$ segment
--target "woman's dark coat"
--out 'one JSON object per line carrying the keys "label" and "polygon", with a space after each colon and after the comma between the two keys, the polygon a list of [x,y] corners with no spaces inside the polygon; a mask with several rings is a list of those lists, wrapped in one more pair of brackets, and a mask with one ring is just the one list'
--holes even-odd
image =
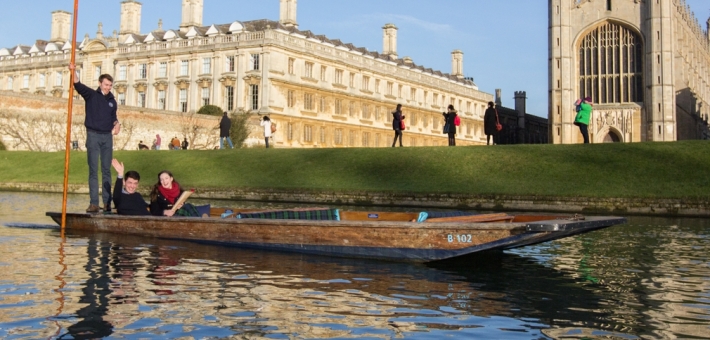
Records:
{"label": "woman's dark coat", "polygon": [[493,135],[497,133],[496,126],[497,122],[496,115],[496,111],[494,108],[490,107],[486,109],[484,116],[484,134],[487,135]]}
{"label": "woman's dark coat", "polygon": [[[158,190],[156,201],[151,201],[149,206],[150,212],[153,216],[164,216],[164,211],[169,210],[173,208],[173,204],[171,204]],[[181,188],[179,198],[183,191]]]}
{"label": "woman's dark coat", "polygon": [[449,128],[448,133],[451,136],[456,135],[457,131],[455,124],[455,118],[458,114],[455,112],[450,112],[448,113],[443,113],[444,118],[445,120],[445,124],[448,124]]}
{"label": "woman's dark coat", "polygon": [[223,115],[223,116],[220,122],[220,137],[229,137],[230,135],[229,130],[230,132],[231,125],[231,121],[228,117],[227,115]]}
{"label": "woman's dark coat", "polygon": [[401,130],[401,124],[403,117],[402,112],[396,110],[392,112],[393,118],[392,124],[393,130]]}

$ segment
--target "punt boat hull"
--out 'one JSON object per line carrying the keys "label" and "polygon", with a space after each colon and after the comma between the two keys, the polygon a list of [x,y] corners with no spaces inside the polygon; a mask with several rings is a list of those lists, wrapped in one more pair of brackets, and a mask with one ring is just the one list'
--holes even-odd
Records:
{"label": "punt boat hull", "polygon": [[[589,216],[583,219],[559,219],[537,220],[528,216],[519,222],[483,222],[479,223],[453,222],[420,223],[405,221],[328,221],[261,219],[246,219],[210,217],[206,218],[134,216],[71,213],[66,216],[66,230],[76,230],[102,232],[181,240],[246,248],[264,249],[322,255],[411,262],[430,262],[456,258],[483,251],[511,249],[567,237],[625,223],[626,218]],[[46,214],[59,224],[61,220],[61,213],[50,212]]]}

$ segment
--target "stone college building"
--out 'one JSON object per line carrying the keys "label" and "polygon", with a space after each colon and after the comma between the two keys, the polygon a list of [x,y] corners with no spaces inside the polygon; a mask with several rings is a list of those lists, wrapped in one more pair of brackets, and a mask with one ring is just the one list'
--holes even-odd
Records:
{"label": "stone college building", "polygon": [[591,143],[610,142],[672,141],[686,139],[708,139],[708,119],[710,108],[710,18],[704,32],[684,0],[549,0],[550,29],[549,34],[550,57],[549,62],[549,120],[552,143],[580,143],[582,137],[574,123],[575,114],[574,103],[577,98],[590,96],[595,104],[589,127]]}
{"label": "stone college building", "polygon": [[[383,26],[383,52],[375,52],[297,28],[297,0],[280,0],[280,21],[261,20],[207,25],[202,23],[204,0],[182,0],[182,20],[179,28],[163,28],[159,22],[157,30],[146,33],[141,30],[141,3],[131,0],[121,2],[120,31],[105,35],[100,23],[95,37],[85,36],[78,47],[77,62],[82,82],[93,86],[102,72],[114,76],[114,92],[122,111],[159,112],[169,115],[194,112],[207,103],[231,112],[240,111],[269,115],[279,125],[274,142],[279,147],[384,147],[392,144],[391,112],[399,102],[403,104],[407,120],[406,146],[447,145],[446,136],[442,134],[443,119],[441,114],[450,103],[459,111],[462,121],[458,139],[460,145],[485,144],[482,120],[486,105],[494,96],[480,91],[471,79],[464,78],[463,53],[457,50],[451,52],[451,74],[418,65],[410,58],[397,55],[397,27],[391,23]],[[0,49],[0,90],[67,99],[69,90],[70,31],[71,13],[56,10],[52,15],[51,40],[38,40],[34,45]],[[255,127],[248,144],[263,144],[262,132]],[[153,132],[143,131],[141,139],[151,140]]]}

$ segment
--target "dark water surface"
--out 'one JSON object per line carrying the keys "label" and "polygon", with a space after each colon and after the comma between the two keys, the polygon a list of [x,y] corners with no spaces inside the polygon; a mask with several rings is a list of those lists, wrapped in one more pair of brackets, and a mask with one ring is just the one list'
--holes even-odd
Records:
{"label": "dark water surface", "polygon": [[[56,229],[17,228],[18,224],[51,225],[51,220],[43,216],[46,210],[60,211],[61,195],[0,192],[0,339],[85,339],[89,338],[152,339],[262,338],[271,339],[321,338],[410,339],[464,338],[515,339],[614,339],[707,338],[710,334],[710,221],[703,219],[630,217],[629,224],[501,254],[481,256],[463,263],[420,265],[344,259],[208,246],[185,242],[104,234],[69,233],[64,240]],[[88,196],[70,196],[69,211],[85,210]],[[220,202],[231,207],[238,203]]]}

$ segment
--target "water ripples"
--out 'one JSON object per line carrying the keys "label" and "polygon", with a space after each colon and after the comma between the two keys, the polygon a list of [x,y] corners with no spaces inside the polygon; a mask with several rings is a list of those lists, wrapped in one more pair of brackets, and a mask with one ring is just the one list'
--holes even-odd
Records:
{"label": "water ripples", "polygon": [[[630,218],[631,224],[505,253],[476,256],[455,262],[421,265],[332,258],[208,246],[185,242],[104,234],[69,233],[63,241],[55,229],[0,227],[0,338],[18,339],[55,338],[273,338],[368,338],[372,339],[501,338],[509,339],[568,338],[611,338],[616,339],[705,337],[710,323],[710,264],[706,256],[710,247],[710,222],[699,219]],[[19,223],[47,223],[39,218],[21,219]]]}

